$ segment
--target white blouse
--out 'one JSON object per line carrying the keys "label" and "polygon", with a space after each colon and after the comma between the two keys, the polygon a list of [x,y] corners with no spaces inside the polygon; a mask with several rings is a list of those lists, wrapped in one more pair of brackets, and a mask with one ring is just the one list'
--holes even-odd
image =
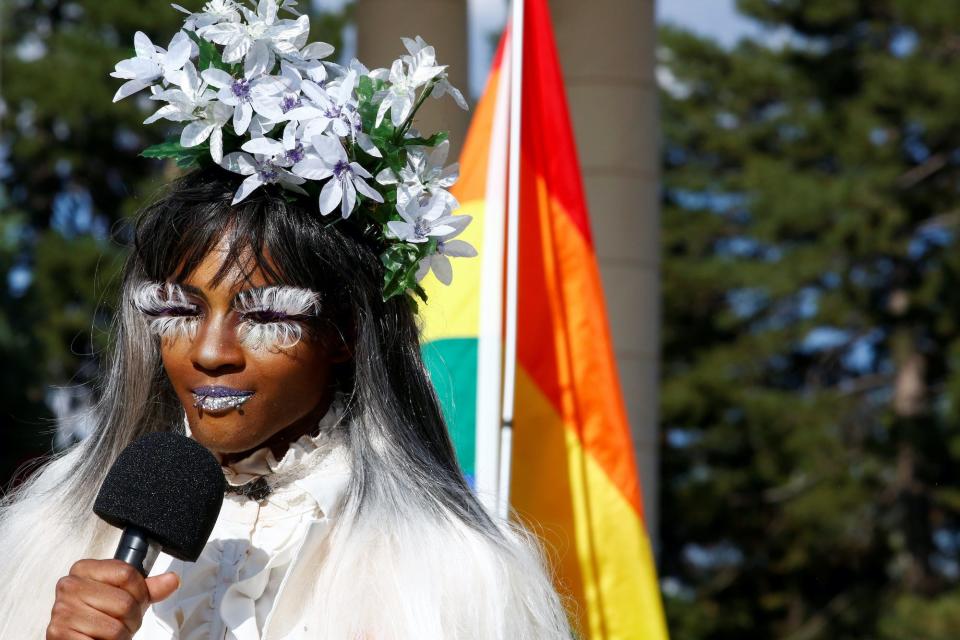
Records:
{"label": "white blouse", "polygon": [[271,614],[281,597],[285,581],[299,554],[309,530],[312,543],[325,537],[337,513],[350,473],[344,432],[336,427],[341,412],[332,409],[322,421],[320,435],[306,435],[292,443],[279,462],[268,448],[259,449],[248,457],[223,467],[228,484],[238,486],[264,476],[273,487],[272,493],[260,502],[244,496],[227,494],[211,536],[196,563],[184,562],[161,553],[150,575],[173,571],[180,575],[181,585],[168,599],[151,606],[135,639],[140,640],[262,640],[270,623]]}

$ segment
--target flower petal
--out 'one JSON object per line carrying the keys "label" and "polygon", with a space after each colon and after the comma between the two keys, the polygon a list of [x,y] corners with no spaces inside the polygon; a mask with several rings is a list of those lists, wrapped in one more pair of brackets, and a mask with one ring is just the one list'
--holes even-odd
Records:
{"label": "flower petal", "polygon": [[351,180],[345,180],[343,187],[343,198],[341,204],[341,214],[344,219],[348,218],[354,209],[356,202],[356,189]]}
{"label": "flower petal", "polygon": [[377,202],[384,203],[384,199],[382,195],[371,187],[361,178],[354,178],[353,183],[357,191]]}
{"label": "flower petal", "polygon": [[359,132],[357,135],[357,143],[364,152],[373,157],[382,158],[382,152],[378,149],[369,135],[363,132]]}
{"label": "flower petal", "polygon": [[462,240],[450,240],[442,242],[442,251],[443,255],[454,257],[474,257],[478,255],[477,250],[470,244]]}
{"label": "flower petal", "polygon": [[314,42],[309,44],[300,52],[300,56],[306,60],[316,60],[325,58],[331,55],[335,52],[335,48],[330,44],[323,42]]}
{"label": "flower petal", "polygon": [[274,156],[284,152],[284,147],[282,143],[272,139],[264,137],[259,137],[250,140],[241,145],[241,149],[248,152],[270,156]]}
{"label": "flower petal", "polygon": [[151,59],[156,57],[157,53],[156,48],[146,34],[140,31],[137,31],[134,36],[134,46],[137,57]]}
{"label": "flower petal", "polygon": [[235,194],[231,204],[236,204],[243,200],[259,187],[263,184],[258,173],[254,173],[248,177],[243,181]]}
{"label": "flower petal", "polygon": [[293,173],[302,177],[312,180],[321,180],[332,176],[332,170],[328,165],[318,158],[307,158],[294,165],[292,169]]}
{"label": "flower petal", "polygon": [[431,265],[433,272],[439,281],[445,285],[449,286],[452,281],[452,270],[450,260],[444,255],[439,254],[432,256]]}
{"label": "flower petal", "polygon": [[244,152],[232,152],[223,157],[221,166],[230,171],[245,175],[251,175],[257,172],[256,164],[251,155]]}
{"label": "flower petal", "polygon": [[216,126],[210,136],[210,149],[212,158],[217,164],[221,164],[223,160],[223,132],[221,127]]}
{"label": "flower petal", "polygon": [[224,89],[232,86],[234,79],[231,75],[222,70],[214,68],[209,68],[201,72],[201,77],[212,86],[217,88]]}
{"label": "flower petal", "polygon": [[389,231],[397,238],[401,240],[406,240],[409,236],[413,235],[413,226],[406,222],[398,221],[388,221],[387,224]]}
{"label": "flower petal", "polygon": [[137,92],[149,86],[149,84],[136,79],[125,82],[114,95],[113,102],[116,102]]}
{"label": "flower petal", "polygon": [[181,146],[188,148],[196,146],[202,143],[209,137],[215,127],[207,121],[195,121],[188,124],[181,133],[180,142]]}
{"label": "flower petal", "polygon": [[191,39],[182,31],[178,31],[171,41],[166,55],[163,60],[162,66],[167,72],[181,69],[190,57],[192,52]]}
{"label": "flower petal", "polygon": [[238,105],[234,111],[233,122],[233,127],[237,135],[243,135],[248,128],[251,120],[253,111],[251,103],[245,102]]}
{"label": "flower petal", "polygon": [[251,78],[268,72],[272,56],[268,48],[267,43],[263,40],[258,40],[253,43],[245,59],[244,68],[244,74],[246,78]]}
{"label": "flower petal", "polygon": [[382,170],[377,174],[375,179],[379,184],[388,185],[397,184],[399,181],[394,172],[389,167]]}
{"label": "flower petal", "polygon": [[420,260],[418,263],[417,269],[415,273],[415,277],[418,282],[422,280],[429,272],[431,267],[431,257],[428,256]]}
{"label": "flower petal", "polygon": [[180,114],[180,109],[175,105],[169,104],[163,106],[153,114],[143,121],[143,124],[150,124],[160,119],[166,118],[167,119],[176,120],[176,114]]}
{"label": "flower petal", "polygon": [[343,191],[339,179],[331,179],[325,184],[320,193],[318,203],[321,214],[326,215],[330,214],[341,202],[343,195]]}

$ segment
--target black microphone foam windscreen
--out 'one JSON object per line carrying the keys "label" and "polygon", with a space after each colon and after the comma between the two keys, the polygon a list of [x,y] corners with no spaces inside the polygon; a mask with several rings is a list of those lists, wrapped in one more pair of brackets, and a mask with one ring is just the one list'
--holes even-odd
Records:
{"label": "black microphone foam windscreen", "polygon": [[172,433],[151,433],[135,441],[121,453],[108,473],[95,502],[94,512],[110,524],[119,528],[138,527],[165,552],[181,560],[196,561],[209,538],[222,505],[225,488],[225,480],[220,464],[206,448],[188,437]]}

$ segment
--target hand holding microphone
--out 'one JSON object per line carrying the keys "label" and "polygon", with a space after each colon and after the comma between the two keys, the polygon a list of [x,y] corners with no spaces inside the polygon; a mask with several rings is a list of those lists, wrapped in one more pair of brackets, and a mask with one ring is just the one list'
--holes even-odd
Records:
{"label": "hand holding microphone", "polygon": [[113,560],[81,560],[72,566],[69,574],[58,581],[56,598],[46,636],[47,640],[128,640],[135,634],[149,605],[169,597],[179,587],[179,579],[173,572],[146,578],[160,550],[180,560],[195,562],[208,540],[222,505],[225,482],[219,463],[202,445],[184,436],[170,433],[154,433],[139,439],[122,452],[107,475],[94,506],[95,514],[124,531]]}

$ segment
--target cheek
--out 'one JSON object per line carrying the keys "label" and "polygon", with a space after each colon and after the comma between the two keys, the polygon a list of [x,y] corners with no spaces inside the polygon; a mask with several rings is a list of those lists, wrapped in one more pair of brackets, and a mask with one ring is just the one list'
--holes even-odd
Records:
{"label": "cheek", "polygon": [[288,424],[313,409],[326,394],[331,383],[331,368],[329,360],[319,348],[302,343],[293,348],[276,352],[259,351],[247,360],[247,368],[255,375],[256,387],[262,395],[261,399],[282,425]]}

